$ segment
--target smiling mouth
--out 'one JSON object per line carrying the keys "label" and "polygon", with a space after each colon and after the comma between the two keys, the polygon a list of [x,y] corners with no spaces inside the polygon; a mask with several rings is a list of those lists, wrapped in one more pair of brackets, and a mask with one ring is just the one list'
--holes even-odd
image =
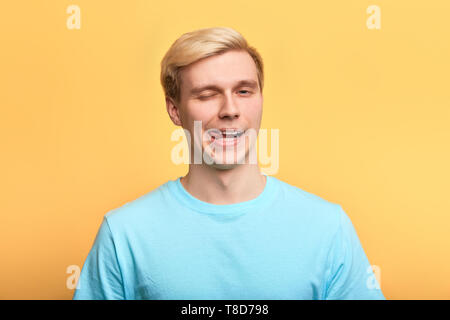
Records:
{"label": "smiling mouth", "polygon": [[242,130],[216,130],[212,132],[210,132],[211,141],[220,140],[231,140],[239,138],[244,134],[244,131]]}

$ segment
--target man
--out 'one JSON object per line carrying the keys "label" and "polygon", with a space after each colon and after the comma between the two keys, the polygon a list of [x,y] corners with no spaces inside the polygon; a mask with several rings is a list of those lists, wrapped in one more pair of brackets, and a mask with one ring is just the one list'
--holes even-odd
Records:
{"label": "man", "polygon": [[[263,65],[261,57],[238,32],[229,28],[207,28],[184,34],[171,47],[162,61],[161,80],[165,94],[167,111],[174,124],[185,129],[186,134],[195,137],[190,145],[190,161],[188,175],[171,180],[149,193],[106,214],[82,270],[73,299],[384,299],[351,221],[340,206],[269,176],[261,174],[258,164],[249,160],[255,143],[246,132],[258,132],[261,122],[263,98]],[[200,150],[202,157],[195,159],[195,153]]]}

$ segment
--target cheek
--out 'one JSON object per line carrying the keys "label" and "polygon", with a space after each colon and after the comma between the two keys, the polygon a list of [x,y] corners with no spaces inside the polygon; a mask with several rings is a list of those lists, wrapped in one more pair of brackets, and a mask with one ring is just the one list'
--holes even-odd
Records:
{"label": "cheek", "polygon": [[207,108],[203,105],[199,106],[200,105],[190,104],[185,110],[183,118],[183,123],[185,126],[191,133],[193,136],[195,129],[195,121],[201,121],[200,126],[204,129],[207,124],[217,115],[214,111],[214,108]]}
{"label": "cheek", "polygon": [[213,107],[215,106],[209,106],[205,103],[201,105],[193,104],[192,104],[187,108],[188,112],[186,112],[186,119],[190,121],[202,121],[203,123],[207,122],[214,117],[215,117],[216,113],[216,108]]}
{"label": "cheek", "polygon": [[262,115],[262,100],[260,99],[255,99],[255,100],[248,104],[245,109],[243,109],[247,118],[252,120],[252,122],[259,121]]}

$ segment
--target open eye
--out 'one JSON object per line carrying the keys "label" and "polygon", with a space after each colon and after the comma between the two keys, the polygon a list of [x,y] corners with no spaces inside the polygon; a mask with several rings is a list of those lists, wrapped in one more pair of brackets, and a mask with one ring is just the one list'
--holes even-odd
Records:
{"label": "open eye", "polygon": [[241,94],[245,95],[249,95],[252,93],[248,90],[243,90],[245,89],[237,91]]}

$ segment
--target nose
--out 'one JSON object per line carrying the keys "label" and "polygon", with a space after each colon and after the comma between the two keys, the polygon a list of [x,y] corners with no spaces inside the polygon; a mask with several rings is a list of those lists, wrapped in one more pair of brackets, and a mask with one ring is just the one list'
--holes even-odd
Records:
{"label": "nose", "polygon": [[233,98],[231,94],[227,94],[226,96],[225,94],[225,98],[222,103],[221,107],[219,111],[219,116],[221,119],[226,118],[232,119],[237,118],[240,116],[240,111],[239,107],[233,99]]}

